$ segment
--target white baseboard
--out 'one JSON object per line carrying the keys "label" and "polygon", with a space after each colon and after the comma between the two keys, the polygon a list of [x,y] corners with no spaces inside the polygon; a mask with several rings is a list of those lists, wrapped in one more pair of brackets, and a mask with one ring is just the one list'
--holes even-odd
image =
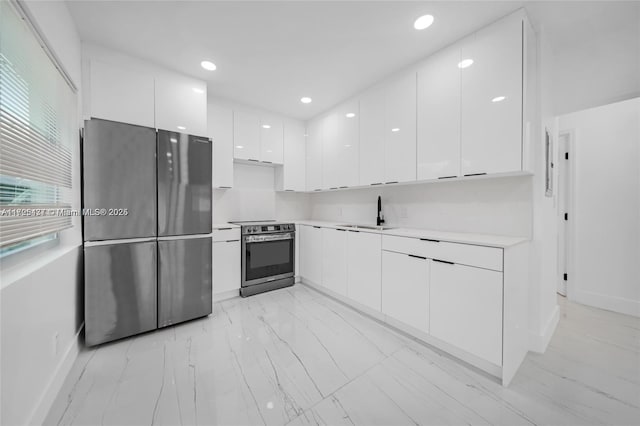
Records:
{"label": "white baseboard", "polygon": [[559,308],[556,304],[552,313],[548,319],[546,326],[543,331],[543,334],[539,335],[534,333],[530,331],[529,336],[530,351],[540,353],[544,353],[554,333],[559,322],[560,314]]}
{"label": "white baseboard", "polygon": [[572,296],[571,292],[569,295],[570,300],[586,305],[619,313],[640,317],[640,301],[624,298],[617,297],[596,293],[577,290]]}
{"label": "white baseboard", "polygon": [[84,327],[83,323],[68,346],[50,381],[49,381],[41,395],[39,400],[29,418],[27,424],[32,425],[39,425],[43,424],[54,402],[75,362],[80,351],[80,335]]}

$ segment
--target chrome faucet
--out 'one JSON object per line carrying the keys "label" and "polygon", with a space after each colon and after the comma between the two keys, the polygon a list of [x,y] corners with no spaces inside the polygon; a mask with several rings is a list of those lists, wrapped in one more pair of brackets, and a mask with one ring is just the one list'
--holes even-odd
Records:
{"label": "chrome faucet", "polygon": [[377,226],[381,226],[385,221],[384,220],[384,216],[382,215],[381,214],[382,207],[381,198],[382,197],[378,196],[377,213],[377,218],[376,220]]}

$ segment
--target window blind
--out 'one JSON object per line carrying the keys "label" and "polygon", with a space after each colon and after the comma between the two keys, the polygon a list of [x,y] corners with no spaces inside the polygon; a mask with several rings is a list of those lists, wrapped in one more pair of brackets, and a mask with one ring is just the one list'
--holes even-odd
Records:
{"label": "window blind", "polygon": [[24,243],[42,236],[58,232],[72,226],[71,206],[72,172],[72,144],[78,137],[75,133],[76,107],[75,94],[42,47],[36,37],[10,1],[0,1],[0,249]]}

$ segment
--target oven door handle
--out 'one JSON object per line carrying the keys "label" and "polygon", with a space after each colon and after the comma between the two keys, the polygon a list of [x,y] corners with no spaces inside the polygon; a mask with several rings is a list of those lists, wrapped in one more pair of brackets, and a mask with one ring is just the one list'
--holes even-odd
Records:
{"label": "oven door handle", "polygon": [[273,241],[288,240],[292,240],[295,236],[291,233],[285,233],[281,234],[277,234],[259,235],[245,236],[245,242],[248,243],[266,242]]}

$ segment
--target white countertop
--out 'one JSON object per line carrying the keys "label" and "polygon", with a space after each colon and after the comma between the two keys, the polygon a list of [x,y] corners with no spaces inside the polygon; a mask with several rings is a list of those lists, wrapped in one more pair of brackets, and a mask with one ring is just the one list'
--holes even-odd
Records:
{"label": "white countertop", "polygon": [[228,223],[215,223],[212,225],[212,229],[215,230],[222,228],[239,228],[240,226],[236,224]]}
{"label": "white countertop", "polygon": [[[419,238],[424,238],[459,243],[470,244],[494,247],[505,248],[529,241],[527,237],[514,237],[497,235],[485,234],[450,232],[416,228],[392,227],[392,229],[384,230],[376,230],[359,228],[358,231],[386,235]],[[296,224],[338,229],[351,229],[340,226],[345,224],[345,222],[334,222],[310,220],[294,220]]]}

